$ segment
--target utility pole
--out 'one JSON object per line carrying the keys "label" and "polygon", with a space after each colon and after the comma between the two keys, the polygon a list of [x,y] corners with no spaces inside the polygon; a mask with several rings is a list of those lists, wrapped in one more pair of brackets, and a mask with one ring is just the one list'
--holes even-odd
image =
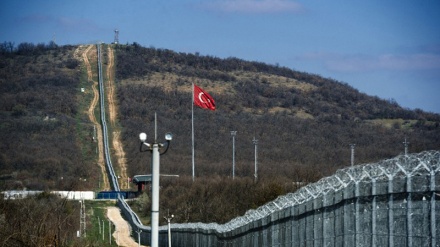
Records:
{"label": "utility pole", "polygon": [[86,214],[85,210],[85,206],[84,199],[81,199],[80,202],[81,205],[80,210],[80,237],[86,237],[86,218],[85,214]]}
{"label": "utility pole", "polygon": [[350,144],[351,152],[351,166],[354,166],[354,153],[356,144]]}
{"label": "utility pole", "polygon": [[108,221],[109,225],[109,240],[110,246],[112,241],[111,233],[112,227],[111,228],[111,223],[112,222]]}
{"label": "utility pole", "polygon": [[[93,142],[97,142],[97,138],[96,127],[94,124],[93,128],[94,126],[93,135]],[[98,154],[98,145],[96,145],[95,148],[95,153]]]}
{"label": "utility pole", "polygon": [[257,156],[257,152],[258,140],[254,137],[252,141],[253,141],[254,147],[254,166],[255,170],[254,175],[254,181],[257,182],[258,177],[258,173]]}
{"label": "utility pole", "polygon": [[231,165],[233,165],[232,170],[232,176],[234,180],[235,178],[235,138],[237,131],[230,131],[232,137],[233,143],[232,142],[233,146],[232,159],[233,164]]}

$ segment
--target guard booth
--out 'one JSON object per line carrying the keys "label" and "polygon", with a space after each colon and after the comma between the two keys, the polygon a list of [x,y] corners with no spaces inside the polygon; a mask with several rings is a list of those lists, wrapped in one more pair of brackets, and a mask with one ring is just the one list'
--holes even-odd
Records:
{"label": "guard booth", "polygon": [[151,183],[151,178],[152,178],[151,174],[149,175],[135,175],[132,180],[133,183],[137,185],[138,189],[138,192],[140,192],[146,188],[146,185],[147,183]]}
{"label": "guard booth", "polygon": [[[136,175],[132,178],[132,182],[137,185],[138,189],[138,193],[143,191],[146,187],[147,183],[151,183],[152,179],[152,175],[150,174],[146,175]],[[160,177],[173,177],[178,178],[179,176],[179,175],[161,174],[160,173]]]}

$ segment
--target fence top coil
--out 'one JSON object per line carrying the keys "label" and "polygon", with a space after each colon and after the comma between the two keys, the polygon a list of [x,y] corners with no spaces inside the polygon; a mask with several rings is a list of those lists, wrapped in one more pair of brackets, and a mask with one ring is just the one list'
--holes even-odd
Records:
{"label": "fence top coil", "polygon": [[[440,173],[440,151],[425,151],[420,153],[404,155],[400,155],[394,158],[385,160],[375,163],[362,164],[341,169],[331,176],[323,178],[317,182],[306,185],[295,192],[284,195],[255,209],[248,210],[244,215],[233,219],[225,224],[211,223],[199,223],[171,224],[172,229],[177,229],[197,231],[199,230],[212,231],[223,233],[231,231],[269,216],[282,210],[309,202],[319,198],[324,198],[328,194],[339,192],[351,186],[359,189],[363,185],[375,183],[391,182],[395,180],[404,180],[411,186],[408,182],[418,177],[423,178],[430,178],[429,185],[424,185],[432,190],[435,185],[436,178]],[[142,225],[136,214],[131,210],[124,200],[120,200],[121,204],[130,215],[126,215],[132,219],[138,228],[146,231],[151,230],[149,226]],[[159,231],[167,231],[167,226],[160,226]]]}
{"label": "fence top coil", "polygon": [[[358,185],[361,183],[368,183],[386,181],[391,181],[395,179],[402,179],[411,178],[417,176],[436,176],[440,171],[440,151],[426,151],[420,153],[404,155],[400,155],[394,158],[385,160],[375,163],[370,163],[344,168],[337,171],[334,175],[323,178],[315,183],[309,184],[299,189],[298,191],[281,196],[274,200],[256,209],[249,210],[242,216],[233,219],[225,224],[209,223],[198,223],[172,224],[172,229],[189,229],[212,230],[221,233],[230,231],[271,215],[275,212],[311,201],[317,198],[322,197],[329,193],[337,192],[349,186]],[[162,226],[159,230],[166,230],[166,226]]]}

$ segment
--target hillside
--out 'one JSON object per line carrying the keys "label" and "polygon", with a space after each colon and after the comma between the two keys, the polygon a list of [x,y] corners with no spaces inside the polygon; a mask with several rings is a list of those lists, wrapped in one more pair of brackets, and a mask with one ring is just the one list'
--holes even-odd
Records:
{"label": "hillside", "polygon": [[[151,172],[149,155],[139,152],[138,134],[145,131],[150,137],[154,136],[154,111],[158,116],[158,138],[162,141],[165,132],[173,132],[174,136],[170,150],[161,157],[161,174],[180,174],[180,179],[161,178],[161,210],[169,210],[177,216],[175,222],[225,222],[282,194],[296,190],[300,186],[331,174],[338,169],[350,165],[350,143],[356,143],[355,164],[379,161],[403,153],[405,136],[410,142],[409,152],[419,152],[423,150],[438,149],[440,142],[440,116],[419,110],[413,111],[400,107],[397,103],[366,95],[343,83],[316,75],[296,71],[286,68],[232,58],[223,59],[195,54],[177,53],[169,50],[143,47],[135,44],[115,46],[116,62],[116,80],[119,105],[119,120],[124,130],[121,138],[126,154],[129,174],[147,174]],[[191,181],[192,168],[191,153],[191,90],[193,82],[211,94],[215,100],[217,108],[216,112],[194,108],[195,128],[195,182]],[[232,130],[238,131],[235,138],[236,154],[236,178],[232,181]],[[258,183],[254,184],[254,136],[258,141]],[[141,207],[134,203],[133,207],[148,218],[148,205]]]}
{"label": "hillside", "polygon": [[45,45],[41,44],[22,43],[12,51],[0,50],[0,140],[0,190],[9,189],[18,189],[43,190],[48,189],[71,190],[78,190],[95,188],[93,175],[99,172],[95,159],[95,146],[92,142],[93,126],[88,119],[85,110],[91,99],[89,92],[81,93],[81,88],[87,86],[85,70],[80,70],[79,54],[75,53],[78,47],[70,46],[59,47],[54,44]]}
{"label": "hillside", "polygon": [[146,170],[145,157],[138,152],[137,134],[142,131],[153,134],[153,120],[154,112],[158,114],[160,134],[171,130],[175,135],[171,150],[163,157],[164,163],[161,169],[164,173],[191,174],[191,84],[195,83],[210,93],[216,101],[217,108],[215,112],[195,108],[196,176],[218,175],[227,176],[231,175],[232,145],[231,130],[236,130],[236,152],[237,174],[244,177],[253,175],[253,136],[259,140],[259,160],[261,173],[268,177],[282,175],[292,178],[305,169],[313,169],[313,174],[328,175],[350,163],[350,143],[356,143],[356,164],[365,163],[395,156],[403,152],[403,142],[406,136],[410,143],[410,152],[439,148],[440,115],[404,109],[396,103],[363,94],[344,83],[310,74],[261,63],[244,61],[236,58],[221,59],[213,57],[179,53],[168,50],[141,47],[135,44],[128,46],[116,46],[117,64],[116,72],[121,123],[125,128],[124,145],[128,154],[131,174]]}
{"label": "hillside", "polygon": [[[149,142],[154,134],[154,112],[158,115],[159,141],[168,130],[174,134],[170,149],[161,159],[161,174],[180,174],[180,179],[162,178],[161,210],[169,210],[176,215],[176,222],[224,222],[283,194],[295,190],[300,186],[331,174],[337,169],[350,165],[350,143],[356,143],[355,164],[373,162],[401,154],[405,137],[410,141],[410,152],[437,149],[440,145],[440,115],[404,109],[395,102],[364,94],[342,82],[287,68],[233,58],[222,59],[198,54],[179,53],[164,49],[146,48],[134,43],[130,45],[105,45],[103,60],[108,66],[111,62],[107,48],[112,47],[115,57],[115,71],[117,123],[111,124],[122,141],[128,176],[150,173],[150,154],[139,152],[139,132],[147,132]],[[0,49],[0,136],[3,140],[0,145],[0,189],[76,189],[99,190],[100,185],[97,146],[93,141],[93,126],[87,114],[93,98],[90,83],[79,52],[82,47],[47,45],[35,45],[26,43],[12,49]],[[196,181],[191,180],[191,88],[193,82],[211,94],[216,101],[217,111],[194,108],[195,123]],[[236,179],[232,181],[232,130],[236,131]],[[254,184],[254,136],[258,141],[258,182]],[[135,201],[134,206],[148,216],[148,203]],[[113,148],[114,161],[117,155]]]}

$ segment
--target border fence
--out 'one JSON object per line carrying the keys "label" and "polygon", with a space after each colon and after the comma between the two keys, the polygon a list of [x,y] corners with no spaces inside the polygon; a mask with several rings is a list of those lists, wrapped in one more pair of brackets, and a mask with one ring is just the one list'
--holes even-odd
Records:
{"label": "border fence", "polygon": [[[294,193],[287,194],[254,210],[250,210],[244,215],[236,218],[225,224],[205,223],[171,224],[172,246],[204,246],[234,247],[249,246],[280,247],[285,246],[436,246],[440,246],[440,202],[440,151],[426,151],[418,154],[403,155],[376,163],[354,166],[339,170],[335,174],[303,187]],[[98,45],[98,61],[101,107],[101,117],[106,155],[106,161],[113,189],[119,192],[119,186],[113,168],[108,150],[108,139],[105,118],[100,45]],[[118,197],[118,205],[131,226],[133,236],[139,236],[143,244],[149,244],[151,228],[143,225],[122,197]],[[159,246],[168,246],[167,226],[162,226],[159,230]]]}
{"label": "border fence", "polygon": [[[249,210],[245,215],[236,218],[225,224],[205,223],[171,224],[173,246],[318,246],[440,246],[440,202],[440,151],[428,151],[417,154],[403,155],[376,163],[360,165],[338,170],[335,174],[303,187],[296,192],[287,194],[254,210]],[[150,227],[142,225],[137,217],[123,200],[119,200],[119,204],[126,218],[131,223],[134,237],[136,230],[142,230],[141,237],[143,243],[150,243]],[[160,229],[160,246],[167,246],[167,228],[163,225]]]}

